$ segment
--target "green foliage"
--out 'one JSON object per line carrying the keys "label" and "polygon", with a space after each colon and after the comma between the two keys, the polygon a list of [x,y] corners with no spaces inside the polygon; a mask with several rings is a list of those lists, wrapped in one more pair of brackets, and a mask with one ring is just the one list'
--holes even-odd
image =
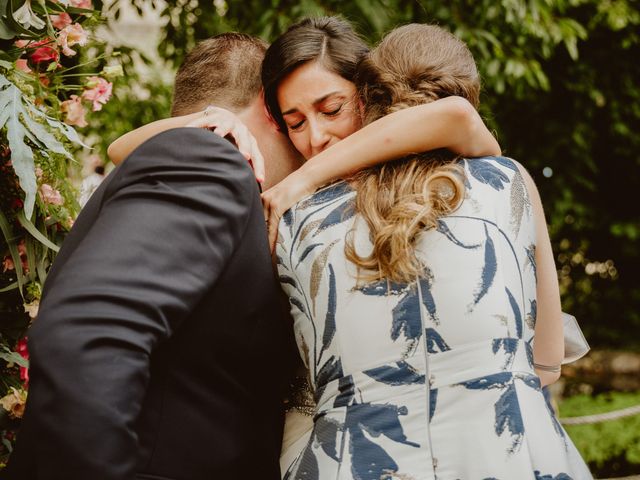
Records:
{"label": "green foliage", "polygon": [[[579,451],[594,473],[607,469],[609,475],[613,472],[624,475],[640,472],[640,415],[617,420],[601,422],[596,424],[566,426],[566,429]],[[640,404],[640,392],[630,393],[613,392],[595,396],[581,395],[565,399],[560,405],[560,417],[574,417],[614,411]],[[626,462],[625,471],[621,468]]]}

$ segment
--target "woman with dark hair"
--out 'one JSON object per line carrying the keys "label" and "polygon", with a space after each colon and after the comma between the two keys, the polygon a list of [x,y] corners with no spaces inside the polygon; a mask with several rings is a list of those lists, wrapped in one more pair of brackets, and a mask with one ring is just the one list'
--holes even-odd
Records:
{"label": "woman with dark hair", "polygon": [[[279,225],[276,253],[282,286],[289,296],[298,346],[309,373],[315,400],[314,425],[304,448],[288,468],[285,478],[348,479],[590,479],[590,473],[545,400],[540,387],[557,380],[564,351],[558,283],[539,193],[527,171],[515,161],[501,156],[468,160],[443,151],[413,155],[360,172],[349,179],[317,191],[286,211]],[[390,32],[358,66],[357,84],[366,130],[374,123],[456,94],[477,107],[480,85],[475,63],[466,45],[438,26],[408,25]],[[286,69],[274,86],[270,107],[276,120],[280,114],[293,143],[301,152],[324,128],[331,142],[331,125],[314,110],[314,102],[289,103],[292,98],[305,98],[298,82],[313,61],[327,68],[325,44],[318,58]],[[280,199],[297,190],[295,178],[285,180],[277,190]],[[311,130],[306,137],[295,136],[302,125]],[[331,152],[327,148],[310,162]],[[351,136],[337,146],[347,145]]]}

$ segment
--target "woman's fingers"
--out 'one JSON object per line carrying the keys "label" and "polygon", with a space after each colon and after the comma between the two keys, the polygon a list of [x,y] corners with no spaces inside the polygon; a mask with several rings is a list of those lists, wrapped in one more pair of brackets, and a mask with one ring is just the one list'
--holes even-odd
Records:
{"label": "woman's fingers", "polygon": [[209,106],[203,113],[203,115],[187,124],[188,127],[205,128],[222,137],[231,137],[234,142],[243,156],[251,162],[257,180],[262,183],[265,178],[265,172],[264,159],[253,136],[247,127],[230,111],[217,107]]}
{"label": "woman's fingers", "polygon": [[257,179],[260,183],[264,182],[266,174],[265,161],[259,148],[257,142],[253,136],[250,137],[252,146],[251,147],[251,159],[253,166],[254,172]]}

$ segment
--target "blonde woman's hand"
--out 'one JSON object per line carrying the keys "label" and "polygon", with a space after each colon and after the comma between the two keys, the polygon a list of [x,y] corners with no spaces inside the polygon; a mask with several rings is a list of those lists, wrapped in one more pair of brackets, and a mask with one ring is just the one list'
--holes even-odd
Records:
{"label": "blonde woman's hand", "polygon": [[262,199],[264,214],[267,225],[270,246],[272,251],[274,251],[277,239],[279,221],[283,214],[296,203],[303,198],[313,193],[317,187],[300,169],[292,173],[280,182],[261,194]]}
{"label": "blonde woman's hand", "polygon": [[189,122],[186,126],[188,127],[205,128],[222,137],[231,136],[241,153],[252,165],[257,181],[263,183],[265,176],[265,168],[264,159],[258,147],[256,140],[243,122],[233,113],[221,107],[208,106],[199,117]]}

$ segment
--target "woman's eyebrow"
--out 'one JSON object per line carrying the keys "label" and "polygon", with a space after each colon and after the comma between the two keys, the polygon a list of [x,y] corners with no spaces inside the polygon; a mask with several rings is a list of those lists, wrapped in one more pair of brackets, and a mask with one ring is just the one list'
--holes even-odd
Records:
{"label": "woman's eyebrow", "polygon": [[[319,98],[311,103],[315,106],[323,102],[333,95],[342,95],[342,91],[335,91],[328,93]],[[282,113],[283,116],[299,112],[297,108],[294,107]]]}

